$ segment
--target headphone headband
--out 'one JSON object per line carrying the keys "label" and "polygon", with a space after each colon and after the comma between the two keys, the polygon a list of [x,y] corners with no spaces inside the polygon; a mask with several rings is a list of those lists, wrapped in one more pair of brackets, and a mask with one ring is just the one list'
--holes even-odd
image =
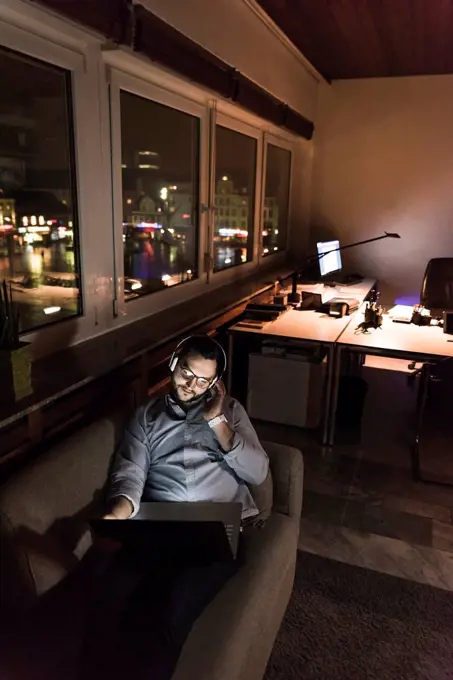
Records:
{"label": "headphone headband", "polygon": [[221,367],[217,366],[217,374],[211,386],[215,384],[223,375],[227,367],[227,359],[225,351],[219,342],[207,335],[191,335],[180,341],[176,347],[170,359],[169,368],[172,373],[175,369],[186,344],[191,340],[198,338],[205,340],[208,340],[219,349],[223,360],[223,366]]}

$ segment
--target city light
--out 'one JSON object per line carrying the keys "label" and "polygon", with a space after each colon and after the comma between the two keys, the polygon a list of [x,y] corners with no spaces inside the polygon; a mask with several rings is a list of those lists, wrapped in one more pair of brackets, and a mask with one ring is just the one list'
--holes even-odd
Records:
{"label": "city light", "polygon": [[219,229],[219,235],[224,236],[237,236],[244,237],[244,238],[248,236],[248,231],[246,230],[232,228],[223,227]]}
{"label": "city light", "polygon": [[241,257],[241,261],[244,262],[245,262],[247,258],[246,259],[246,255],[242,255]]}
{"label": "city light", "polygon": [[165,187],[163,187],[160,191],[160,196],[162,200],[167,200],[168,196],[168,189]]}
{"label": "city light", "polygon": [[225,175],[222,177],[222,181],[228,181],[228,176]]}
{"label": "city light", "polygon": [[137,290],[141,288],[142,288],[142,283],[138,282],[136,282],[131,285],[131,290]]}
{"label": "city light", "polygon": [[232,262],[231,258],[226,258],[225,260],[225,264],[230,264]]}
{"label": "city light", "polygon": [[161,277],[161,280],[164,282],[169,281],[171,278],[171,276],[167,274],[163,274]]}
{"label": "city light", "polygon": [[174,228],[168,228],[168,232],[172,234],[174,234],[175,230]]}
{"label": "city light", "polygon": [[128,198],[130,199],[127,199],[126,203],[129,205],[131,205],[133,201],[131,200],[133,199]]}
{"label": "city light", "polygon": [[264,248],[263,253],[265,254],[269,253],[269,249],[268,248]]}
{"label": "city light", "polygon": [[38,219],[39,226],[40,224],[41,226],[45,224],[44,216],[40,215]]}
{"label": "city light", "polygon": [[152,222],[141,222],[137,224],[137,227],[143,229],[151,229],[149,228],[157,229],[161,229],[161,225],[155,222],[151,223]]}
{"label": "city light", "polygon": [[192,275],[192,270],[190,269],[188,269],[186,273],[190,275],[191,273]]}
{"label": "city light", "polygon": [[139,169],[157,169],[157,166],[149,164],[139,164]]}
{"label": "city light", "polygon": [[169,189],[175,191],[179,188],[175,185],[172,186],[170,186]]}
{"label": "city light", "polygon": [[33,215],[32,217],[31,215],[30,221],[32,225],[37,225],[37,219],[35,215]]}
{"label": "city light", "polygon": [[48,315],[60,312],[61,311],[61,307],[53,306],[51,307],[47,307],[43,309],[44,313],[47,315]]}
{"label": "city light", "polygon": [[277,234],[279,233],[279,230],[278,229],[274,229],[274,233]]}
{"label": "city light", "polygon": [[276,245],[274,248],[274,251],[277,251],[278,249],[278,248]]}
{"label": "city light", "polygon": [[24,216],[22,220],[22,223],[24,227],[27,227],[28,225],[28,217]]}

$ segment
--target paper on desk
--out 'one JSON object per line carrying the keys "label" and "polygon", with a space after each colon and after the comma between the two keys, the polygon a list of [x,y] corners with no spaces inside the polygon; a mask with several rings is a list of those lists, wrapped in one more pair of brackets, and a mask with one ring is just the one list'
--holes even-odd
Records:
{"label": "paper on desk", "polygon": [[393,319],[402,319],[410,321],[412,317],[413,313],[413,306],[405,305],[396,305],[388,310],[388,316]]}

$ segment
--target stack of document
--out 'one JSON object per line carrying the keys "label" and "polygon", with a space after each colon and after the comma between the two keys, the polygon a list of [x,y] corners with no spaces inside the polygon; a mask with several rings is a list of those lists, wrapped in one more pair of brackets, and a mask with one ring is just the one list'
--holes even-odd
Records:
{"label": "stack of document", "polygon": [[410,323],[412,318],[413,312],[413,306],[405,305],[397,305],[392,308],[388,310],[388,316],[394,321],[404,323]]}

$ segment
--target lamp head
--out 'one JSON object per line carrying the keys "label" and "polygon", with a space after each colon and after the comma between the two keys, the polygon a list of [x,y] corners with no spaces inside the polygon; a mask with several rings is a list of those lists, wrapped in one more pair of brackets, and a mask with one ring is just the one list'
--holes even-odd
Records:
{"label": "lamp head", "polygon": [[397,233],[393,233],[385,232],[385,234],[387,237],[394,238],[401,238],[399,234]]}

